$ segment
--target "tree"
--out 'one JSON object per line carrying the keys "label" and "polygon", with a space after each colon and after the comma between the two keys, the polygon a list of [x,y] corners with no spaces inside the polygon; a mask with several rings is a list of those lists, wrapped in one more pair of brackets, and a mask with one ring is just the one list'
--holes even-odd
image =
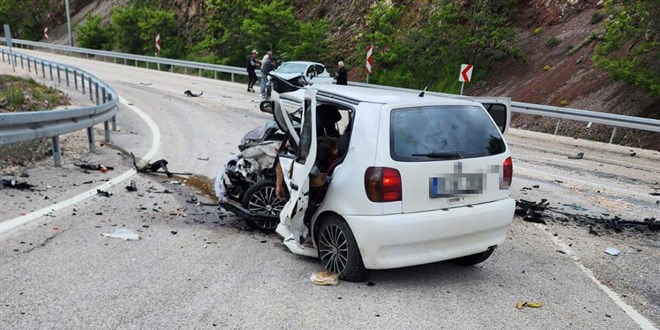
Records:
{"label": "tree", "polygon": [[90,15],[84,24],[79,25],[76,27],[77,39],[78,44],[80,47],[105,50],[111,50],[113,41],[111,30],[107,27],[103,27],[101,24],[101,16]]}
{"label": "tree", "polygon": [[605,5],[612,18],[605,22],[605,31],[602,42],[596,49],[594,60],[597,67],[606,71],[615,79],[638,87],[654,96],[660,96],[660,53],[659,49],[660,43],[660,2],[653,0],[631,0],[623,1],[620,7],[615,6],[612,1],[608,0]]}

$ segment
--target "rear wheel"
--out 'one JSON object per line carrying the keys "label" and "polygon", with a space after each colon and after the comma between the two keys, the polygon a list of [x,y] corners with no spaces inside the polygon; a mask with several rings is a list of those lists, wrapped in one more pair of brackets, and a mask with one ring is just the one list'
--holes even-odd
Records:
{"label": "rear wheel", "polygon": [[365,280],[369,274],[363,263],[357,243],[347,223],[342,219],[336,216],[331,216],[324,220],[320,227],[317,238],[318,254],[325,269],[332,272],[337,273],[342,280],[354,282],[359,282]]}
{"label": "rear wheel", "polygon": [[466,266],[471,266],[482,262],[486,260],[490,257],[494,250],[494,248],[489,248],[489,249],[483,252],[454,259],[452,261],[461,265]]}
{"label": "rear wheel", "polygon": [[248,188],[243,197],[242,206],[254,214],[259,214],[275,216],[277,218],[249,218],[245,221],[252,227],[267,231],[274,231],[279,223],[279,215],[285,202],[278,199],[276,195],[275,181],[271,178],[266,180],[260,181]]}

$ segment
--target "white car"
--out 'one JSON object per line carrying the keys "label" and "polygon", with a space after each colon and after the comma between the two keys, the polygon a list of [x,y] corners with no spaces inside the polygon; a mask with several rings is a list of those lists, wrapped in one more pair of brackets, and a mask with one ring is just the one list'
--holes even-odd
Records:
{"label": "white car", "polygon": [[320,63],[304,61],[290,61],[283,63],[275,70],[270,73],[272,74],[276,74],[282,78],[288,80],[297,76],[302,75],[306,78],[308,83],[331,84],[333,79],[327,71],[324,65]]}
{"label": "white car", "polygon": [[[293,253],[322,259],[323,266],[348,281],[361,281],[367,278],[369,269],[389,269],[430,263],[453,259],[461,264],[472,265],[486,260],[497,246],[503,243],[513,218],[515,203],[509,196],[513,168],[511,154],[503,137],[510,120],[510,99],[481,99],[477,102],[461,99],[447,98],[351,86],[315,85],[292,92],[273,95],[272,106],[275,119],[280,129],[288,133],[289,144],[295,152],[280,152],[279,158],[290,197],[282,209],[276,232],[284,238],[284,243]],[[310,200],[310,173],[314,170],[317,148],[317,117],[328,111],[341,113],[337,128],[340,133],[338,158],[328,174],[331,179],[323,200],[317,204]],[[302,108],[302,127],[296,130],[290,116],[292,106]]]}

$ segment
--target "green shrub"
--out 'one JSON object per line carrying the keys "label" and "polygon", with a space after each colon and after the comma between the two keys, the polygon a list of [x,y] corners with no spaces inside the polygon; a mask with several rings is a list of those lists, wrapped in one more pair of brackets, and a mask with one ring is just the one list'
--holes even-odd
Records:
{"label": "green shrub", "polygon": [[569,102],[567,100],[563,99],[562,99],[559,104],[559,105],[563,107],[567,105],[568,105]]}
{"label": "green shrub", "polygon": [[542,32],[542,28],[538,27],[540,28],[536,28],[533,32],[533,35],[536,36],[541,34]]}
{"label": "green shrub", "polygon": [[559,44],[561,41],[561,40],[554,36],[550,36],[545,40],[544,45],[548,48],[552,48]]}
{"label": "green shrub", "polygon": [[111,29],[101,26],[101,16],[90,15],[84,24],[78,25],[76,28],[78,46],[86,48],[105,50],[109,50],[112,49],[112,34]]}
{"label": "green shrub", "polygon": [[567,53],[570,53],[574,47],[575,46],[571,44],[567,44],[565,48]]}
{"label": "green shrub", "polygon": [[552,68],[548,65],[545,65],[543,68],[544,71],[548,71]]}

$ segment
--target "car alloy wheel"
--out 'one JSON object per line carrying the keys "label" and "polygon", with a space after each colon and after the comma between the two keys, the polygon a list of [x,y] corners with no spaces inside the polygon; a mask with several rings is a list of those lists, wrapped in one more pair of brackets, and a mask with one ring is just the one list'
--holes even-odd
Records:
{"label": "car alloy wheel", "polygon": [[320,235],[319,246],[320,257],[325,268],[329,271],[339,274],[343,273],[346,268],[348,260],[348,243],[345,235],[341,228],[334,224],[332,224],[325,227],[324,228]]}
{"label": "car alloy wheel", "polygon": [[[253,214],[258,214],[278,216],[285,204],[285,201],[279,200],[276,195],[275,181],[270,179],[258,182],[249,188],[245,193],[242,206]],[[273,231],[279,223],[279,217],[275,218],[247,219],[248,224],[262,230],[269,231]]]}

